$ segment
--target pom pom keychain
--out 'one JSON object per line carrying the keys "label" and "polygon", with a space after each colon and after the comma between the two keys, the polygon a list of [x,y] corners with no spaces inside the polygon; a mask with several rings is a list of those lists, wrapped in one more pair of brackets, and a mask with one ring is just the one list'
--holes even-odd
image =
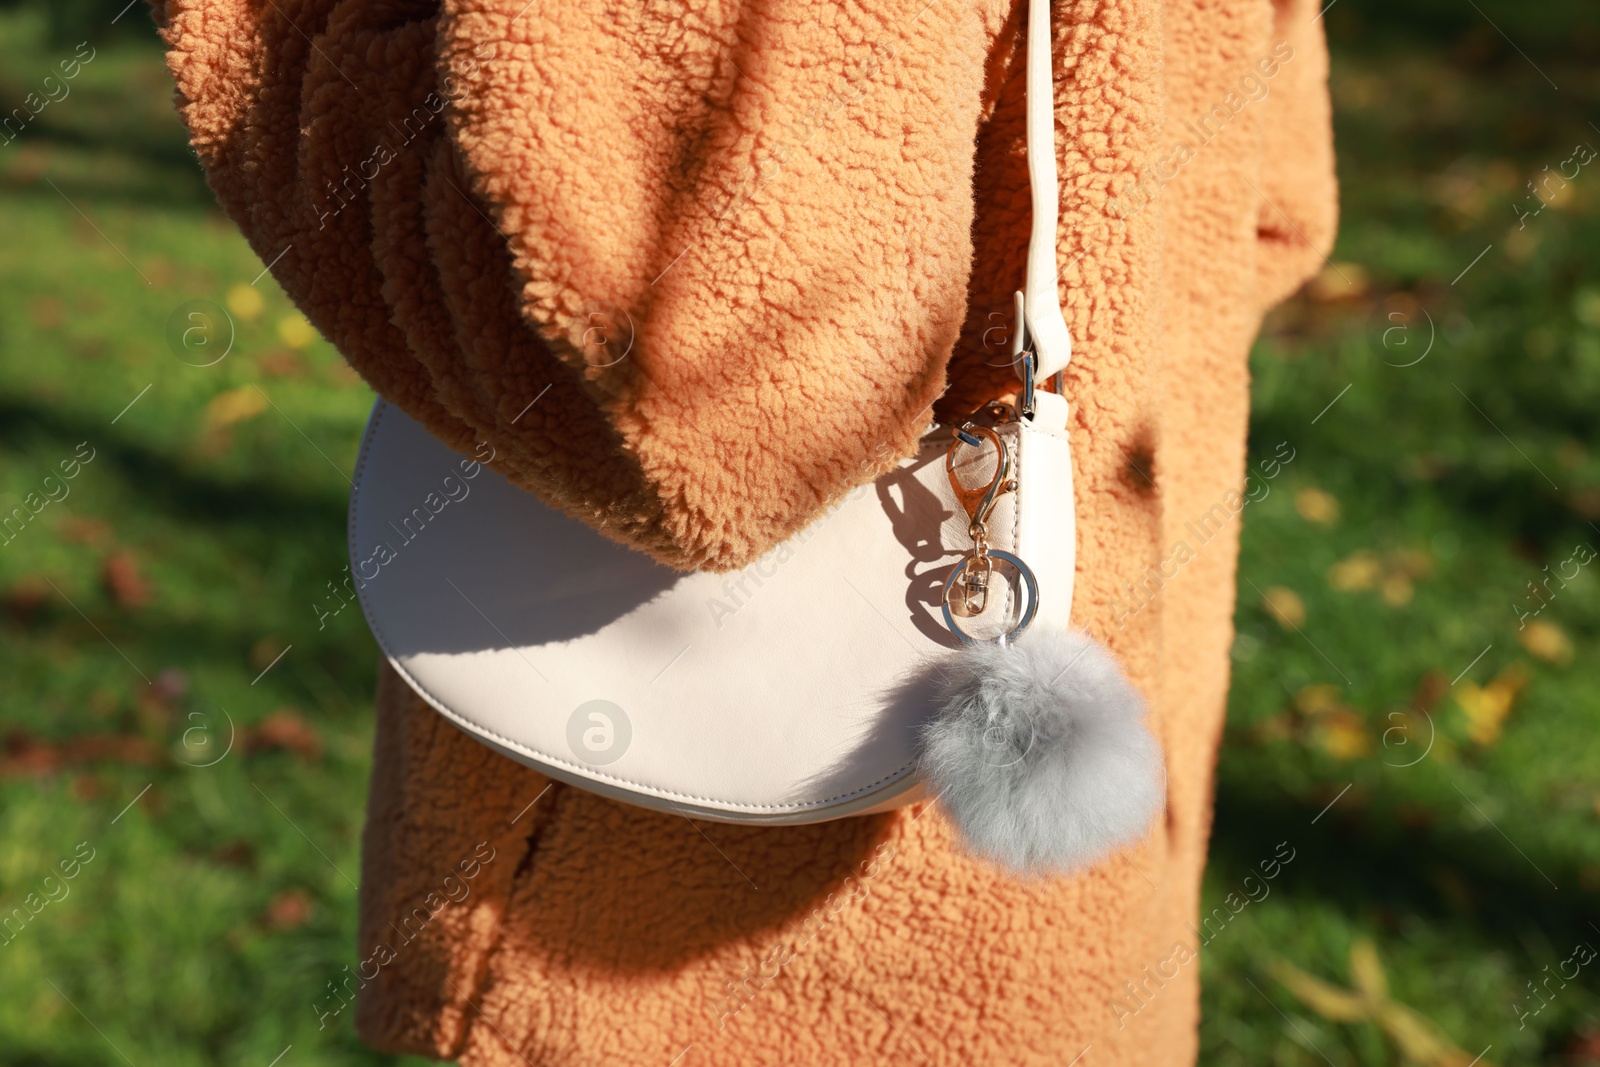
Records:
{"label": "pom pom keychain", "polygon": [[[1006,439],[994,430],[968,421],[956,429],[945,466],[956,496],[968,512],[973,547],[945,581],[942,600],[945,623],[965,646],[934,665],[937,711],[919,732],[919,771],[972,852],[1018,874],[1035,875],[1081,871],[1141,836],[1163,806],[1166,782],[1159,746],[1148,729],[1146,705],[1108,649],[1084,634],[1052,627],[1031,628],[1039,605],[1040,587],[1030,567],[1014,554],[990,548],[987,523],[998,499],[1018,488]],[[1017,596],[1006,595],[1007,630],[989,639],[972,636],[957,620],[988,614],[1000,569],[1014,572]],[[957,478],[956,455],[963,445],[997,449],[995,473],[986,486],[971,489]],[[1024,384],[1014,418],[1033,418],[1033,354],[1026,343],[1027,328],[1019,292],[1018,354]]]}
{"label": "pom pom keychain", "polygon": [[1018,874],[1067,873],[1085,868],[1141,836],[1163,804],[1164,778],[1159,747],[1145,725],[1145,705],[1107,649],[1081,633],[1033,628],[1015,642],[977,644],[948,658],[935,684],[940,710],[921,730],[920,769],[970,850]]}

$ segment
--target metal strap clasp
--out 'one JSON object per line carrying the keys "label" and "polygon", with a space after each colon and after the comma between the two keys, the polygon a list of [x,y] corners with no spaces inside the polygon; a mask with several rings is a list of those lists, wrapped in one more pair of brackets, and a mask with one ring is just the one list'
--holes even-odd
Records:
{"label": "metal strap clasp", "polygon": [[[954,441],[946,455],[946,472],[957,500],[967,512],[971,524],[978,527],[984,525],[999,495],[1017,488],[1012,475],[1012,459],[1010,450],[1004,439],[992,428],[965,422],[953,430]],[[955,467],[957,454],[962,443],[980,449],[985,441],[994,445],[997,455],[995,470],[987,484],[979,487],[967,487],[958,477]]]}

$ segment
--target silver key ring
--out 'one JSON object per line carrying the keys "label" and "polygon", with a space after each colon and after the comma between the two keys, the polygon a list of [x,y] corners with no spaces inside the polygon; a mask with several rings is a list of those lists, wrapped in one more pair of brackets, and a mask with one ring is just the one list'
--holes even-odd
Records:
{"label": "silver key ring", "polygon": [[949,630],[964,644],[991,643],[1005,645],[1014,642],[1031,624],[1037,612],[1040,596],[1037,580],[1031,569],[1016,554],[990,548],[987,553],[988,558],[1001,560],[1015,568],[1027,590],[1027,608],[1016,626],[1010,631],[996,638],[981,642],[960,628],[950,606],[950,597],[957,581],[975,557],[968,555],[953,570],[944,585],[941,600],[944,621]]}

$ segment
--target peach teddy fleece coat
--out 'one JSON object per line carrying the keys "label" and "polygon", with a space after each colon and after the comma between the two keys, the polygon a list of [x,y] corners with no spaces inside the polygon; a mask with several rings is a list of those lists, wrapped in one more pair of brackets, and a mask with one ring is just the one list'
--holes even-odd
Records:
{"label": "peach teddy fleece coat", "polygon": [[[1028,242],[1022,1],[999,0],[155,0],[180,108],[218,198],[291,297],[376,389],[465,453],[487,441],[503,474],[610,535],[680,568],[741,569],[910,448],[931,413],[955,417],[1012,388],[1006,332]],[[376,1047],[488,1065],[987,1064],[1183,1065],[1196,1057],[1199,966],[1192,954],[1226,684],[1248,401],[1246,354],[1263,312],[1314,270],[1333,239],[1335,189],[1319,8],[1302,0],[1056,0],[1053,18],[1062,303],[1076,348],[1064,387],[1071,403],[1079,538],[1073,620],[1110,645],[1148,699],[1169,772],[1167,812],[1139,845],[1081,876],[1022,884],[962,855],[936,805],[801,828],[730,827],[636,810],[551,781],[482,747],[434,714],[387,668],[379,677],[376,747],[353,978],[358,1031]],[[444,899],[439,886],[464,863],[477,865],[465,900]],[[1180,541],[1190,550],[1175,576],[1163,568]]]}

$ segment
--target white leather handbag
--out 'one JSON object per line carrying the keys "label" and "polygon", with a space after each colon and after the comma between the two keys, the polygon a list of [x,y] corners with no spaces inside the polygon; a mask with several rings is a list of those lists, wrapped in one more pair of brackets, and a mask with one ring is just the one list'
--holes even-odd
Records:
{"label": "white leather handbag", "polygon": [[[758,561],[736,573],[679,573],[616,543],[441,444],[396,406],[377,403],[362,444],[348,518],[352,572],[369,625],[389,663],[441,714],[488,745],[563,782],[626,802],[703,819],[804,824],[903,805],[928,793],[919,764],[930,718],[949,697],[945,664],[967,644],[1012,645],[1031,627],[1059,635],[1069,631],[1075,560],[1074,496],[1065,397],[1034,387],[1066,367],[1071,343],[1058,301],[1055,244],[1057,193],[1048,3],[1035,1],[1028,16],[1027,127],[1033,218],[1025,291],[1018,293],[1013,349],[1021,383],[1015,403],[996,403],[958,427],[931,427],[918,451]],[[1034,721],[1001,730],[999,751],[1028,760],[1042,729]],[[998,720],[992,708],[979,731],[992,742]]]}

